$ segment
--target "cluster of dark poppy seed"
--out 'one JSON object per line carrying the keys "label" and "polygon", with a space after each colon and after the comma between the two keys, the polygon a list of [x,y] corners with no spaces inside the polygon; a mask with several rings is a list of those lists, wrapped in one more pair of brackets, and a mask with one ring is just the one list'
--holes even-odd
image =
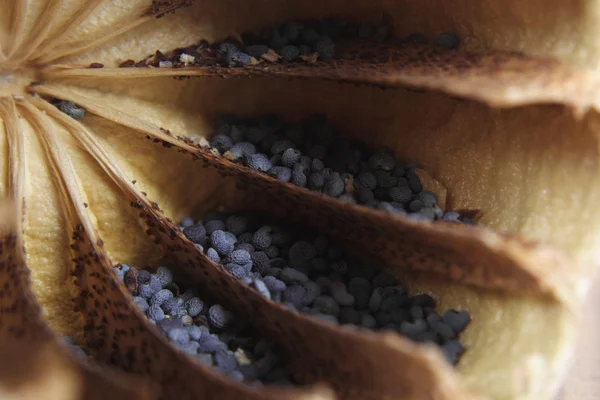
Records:
{"label": "cluster of dark poppy seed", "polygon": [[180,288],[173,280],[173,273],[167,267],[159,267],[154,274],[146,270],[133,268],[125,264],[119,264],[114,269],[116,274],[129,290],[137,306],[146,316],[151,323],[156,325],[175,347],[199,360],[203,364],[226,375],[235,380],[256,384],[265,383],[283,385],[292,383],[289,371],[283,366],[275,353],[273,345],[264,339],[259,338],[249,324],[219,304],[212,304],[201,298],[197,289],[190,288],[180,293]]}
{"label": "cluster of dark poppy seed", "polygon": [[397,162],[390,152],[373,150],[363,143],[347,139],[337,134],[323,116],[315,116],[301,124],[285,123],[273,116],[253,119],[243,119],[232,116],[224,116],[209,141],[210,145],[225,157],[259,172],[265,173],[281,181],[286,182],[328,195],[350,203],[357,203],[372,208],[422,221],[441,220],[471,222],[456,212],[445,212],[440,207],[435,193],[425,190],[416,172],[417,164]]}
{"label": "cluster of dark poppy seed", "polygon": [[145,67],[149,66],[167,68],[193,65],[198,66],[208,66],[239,67],[250,64],[253,58],[257,60],[263,59],[273,62],[280,58],[288,62],[299,61],[332,60],[335,56],[336,40],[342,39],[351,40],[363,40],[400,45],[407,43],[416,43],[429,44],[439,50],[452,50],[458,48],[460,41],[456,35],[449,33],[442,33],[431,40],[422,34],[412,34],[406,37],[394,36],[390,25],[359,23],[339,18],[326,18],[321,20],[292,21],[263,29],[259,34],[245,33],[241,35],[241,40],[232,38],[212,44],[204,40],[195,45],[178,49],[166,54],[159,51],[145,59],[138,62],[128,60],[120,64],[120,67]]}
{"label": "cluster of dark poppy seed", "polygon": [[441,316],[435,311],[435,299],[426,294],[409,295],[406,288],[392,275],[360,261],[324,236],[293,228],[286,229],[279,225],[268,223],[258,215],[249,213],[237,214],[213,213],[200,222],[186,217],[181,223],[184,235],[201,249],[212,262],[221,263],[228,272],[256,290],[270,300],[281,303],[292,310],[308,314],[327,322],[353,327],[357,326],[377,330],[391,330],[419,342],[430,342],[438,344],[451,364],[455,364],[464,348],[456,338],[471,320],[467,311],[446,310]]}

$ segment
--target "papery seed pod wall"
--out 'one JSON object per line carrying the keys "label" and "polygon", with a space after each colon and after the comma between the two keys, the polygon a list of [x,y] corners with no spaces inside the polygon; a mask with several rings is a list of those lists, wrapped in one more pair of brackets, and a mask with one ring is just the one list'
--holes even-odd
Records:
{"label": "papery seed pod wall", "polygon": [[[584,300],[599,260],[599,145],[598,84],[600,7],[593,1],[416,2],[266,1],[48,1],[4,1],[0,21],[0,194],[2,205],[0,262],[0,393],[20,398],[182,398],[517,399],[553,399],[569,369]],[[256,210],[337,238],[365,258],[390,266],[411,292],[432,294],[440,308],[468,309],[472,320],[460,339],[467,348],[455,368],[446,363],[437,347],[412,342],[397,334],[346,330],[289,310],[257,293],[207,258],[176,226],[186,215],[201,219],[219,207],[231,210]],[[396,158],[417,163],[428,175],[427,186],[445,199],[444,208],[476,215],[476,225],[418,221],[353,204],[260,174],[205,147],[221,114],[233,114],[247,118],[270,114],[295,123],[317,113],[322,114],[346,137],[389,149]],[[142,314],[112,269],[117,262],[150,267],[168,264],[177,279],[199,285],[211,297],[250,321],[259,332],[276,342],[301,386],[256,388],[228,379],[176,349]],[[385,24],[397,38],[422,32],[426,42],[376,42],[362,38],[341,38],[333,60],[316,58],[291,62],[275,59],[245,63],[198,65],[183,56],[181,64],[164,68],[149,64],[179,48],[221,41],[292,20],[320,19],[333,16],[360,23]],[[461,45],[452,51],[430,45],[443,32],[455,34]],[[85,363],[58,339],[70,335],[91,357]],[[82,114],[56,107],[57,101],[72,102]]]}

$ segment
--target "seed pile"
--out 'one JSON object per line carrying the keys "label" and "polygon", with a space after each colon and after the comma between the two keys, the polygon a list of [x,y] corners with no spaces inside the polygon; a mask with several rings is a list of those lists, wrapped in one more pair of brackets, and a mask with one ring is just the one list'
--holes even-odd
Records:
{"label": "seed pile", "polygon": [[58,99],[55,99],[52,103],[62,112],[66,114],[72,118],[78,120],[82,120],[85,116],[86,110],[76,105],[72,102]]}
{"label": "seed pile", "polygon": [[223,116],[209,142],[212,147],[225,157],[259,172],[265,173],[282,181],[287,182],[352,203],[356,203],[392,214],[404,216],[421,221],[442,220],[472,222],[455,212],[444,212],[438,204],[438,199],[433,192],[425,190],[416,172],[417,164],[397,162],[390,152],[373,150],[363,143],[353,141],[338,135],[322,116],[315,116],[301,124],[285,123],[274,117],[251,119],[242,119],[231,116]]}
{"label": "seed pile", "polygon": [[154,274],[146,270],[136,269],[124,264],[115,266],[114,271],[130,292],[137,306],[146,316],[151,323],[156,325],[176,348],[196,358],[201,362],[235,380],[258,384],[264,383],[283,385],[292,383],[289,371],[284,367],[274,352],[274,347],[264,339],[260,339],[247,323],[219,304],[213,304],[201,298],[197,289],[191,288],[181,293],[179,287],[173,280],[172,272],[167,267],[159,267]]}
{"label": "seed pile", "polygon": [[149,58],[136,62],[130,59],[122,63],[120,67],[155,67],[166,68],[188,66],[207,66],[240,67],[263,60],[273,62],[281,60],[289,62],[301,61],[312,62],[319,60],[328,61],[335,58],[336,41],[340,39],[353,40],[359,39],[400,45],[406,43],[415,42],[429,44],[438,49],[445,50],[452,50],[459,47],[460,41],[456,35],[449,33],[443,33],[431,40],[420,34],[413,34],[403,38],[394,36],[390,25],[359,23],[338,18],[328,18],[317,21],[290,21],[283,24],[263,29],[259,34],[245,33],[241,35],[242,42],[232,38],[211,44],[205,40],[196,45],[178,49],[167,54],[158,51]]}
{"label": "seed pile", "polygon": [[448,310],[440,316],[435,310],[435,300],[427,294],[409,295],[406,288],[393,276],[385,272],[378,272],[374,266],[366,264],[344,251],[326,237],[299,230],[286,229],[280,225],[267,223],[257,215],[248,213],[236,214],[213,213],[197,224],[190,218],[185,218],[181,224],[185,236],[200,247],[209,259],[224,266],[227,271],[269,299],[281,303],[292,310],[302,312],[331,323],[363,327],[376,330],[384,329],[393,331],[419,342],[430,342],[438,344],[450,363],[455,364],[464,348],[456,338],[471,320],[467,311]]}

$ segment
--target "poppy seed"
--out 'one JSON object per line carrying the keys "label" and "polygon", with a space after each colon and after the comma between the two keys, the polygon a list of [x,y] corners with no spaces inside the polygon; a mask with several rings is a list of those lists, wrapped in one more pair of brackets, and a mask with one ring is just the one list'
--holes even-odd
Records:
{"label": "poppy seed", "polygon": [[282,292],[287,288],[286,284],[282,281],[278,279],[273,276],[264,276],[263,281],[266,286],[270,291],[277,292]]}
{"label": "poppy seed", "polygon": [[325,36],[321,36],[313,45],[315,51],[319,53],[319,58],[322,60],[330,60],[334,58],[335,52],[335,43],[329,37]]}
{"label": "poppy seed", "polygon": [[281,162],[283,166],[291,168],[292,167],[298,162],[299,162],[301,156],[301,152],[299,150],[292,148],[288,148],[283,152]]}
{"label": "poppy seed", "polygon": [[[297,186],[304,187],[307,185],[307,178],[305,174],[295,169],[292,172],[291,182],[295,185]],[[300,165],[298,164],[297,164],[295,165]]]}
{"label": "poppy seed", "polygon": [[220,134],[214,136],[209,140],[209,144],[213,147],[217,149],[220,153],[223,153],[229,150],[230,150],[233,145],[233,141],[230,137],[225,135]]}
{"label": "poppy seed", "polygon": [[285,45],[280,49],[278,53],[282,56],[281,57],[288,61],[294,61],[300,56],[301,52],[299,48],[293,45]]}
{"label": "poppy seed", "polygon": [[234,315],[230,312],[226,310],[219,304],[215,304],[209,308],[208,315],[210,324],[214,327],[218,329],[225,329],[230,326],[234,319]]}
{"label": "poppy seed", "polygon": [[[275,177],[278,180],[285,182],[289,182],[292,178],[292,170],[289,168],[281,166],[274,166],[268,171],[268,175]],[[273,160],[270,161],[273,162]]]}
{"label": "poppy seed", "polygon": [[264,154],[256,153],[258,154],[253,154],[245,157],[245,164],[253,170],[267,172],[272,166],[271,161]]}
{"label": "poppy seed", "polygon": [[412,191],[407,187],[401,186],[403,187],[393,187],[389,189],[388,193],[391,199],[396,202],[403,204],[408,202],[411,200],[412,196]]}
{"label": "poppy seed", "polygon": [[252,244],[258,249],[262,250],[266,249],[270,246],[272,242],[272,238],[270,233],[272,229],[268,226],[264,226],[255,232],[252,237]]}
{"label": "poppy seed", "polygon": [[204,305],[203,301],[199,298],[197,297],[193,297],[185,302],[185,306],[187,310],[189,316],[194,317],[198,316],[203,310],[204,309]]}
{"label": "poppy seed", "polygon": [[229,151],[234,157],[236,159],[249,156],[256,154],[256,148],[254,144],[247,142],[240,142],[233,145]]}

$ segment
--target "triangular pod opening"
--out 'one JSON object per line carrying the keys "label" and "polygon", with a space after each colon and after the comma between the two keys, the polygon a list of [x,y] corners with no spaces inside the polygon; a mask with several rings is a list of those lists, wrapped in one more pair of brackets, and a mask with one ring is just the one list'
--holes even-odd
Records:
{"label": "triangular pod opening", "polygon": [[4,397],[19,399],[26,399],[40,397],[59,400],[98,399],[108,396],[117,399],[153,399],[145,383],[111,370],[100,371],[82,361],[66,345],[61,345],[42,319],[40,307],[36,302],[30,288],[29,271],[24,262],[21,233],[17,228],[20,216],[14,203],[3,201],[0,205],[0,282],[2,288],[0,298],[1,307],[0,330],[1,343],[0,350],[0,394]]}
{"label": "triangular pod opening", "polygon": [[[504,1],[500,4],[492,2],[478,3],[475,8],[470,1],[461,1],[448,4],[413,2],[407,0],[394,2],[380,0],[371,2],[351,1],[308,2],[296,0],[283,3],[275,1],[251,1],[241,5],[231,1],[197,2],[192,8],[183,10],[173,18],[160,21],[162,25],[178,29],[178,24],[193,20],[196,24],[187,26],[188,32],[199,39],[220,40],[228,36],[261,29],[266,26],[280,24],[292,19],[315,19],[342,14],[345,18],[368,22],[381,22],[383,12],[389,17],[396,33],[403,37],[419,32],[431,38],[445,31],[458,35],[467,47],[476,51],[495,49],[503,51],[521,51],[527,54],[556,57],[571,63],[596,69],[599,64],[600,46],[592,39],[598,36],[598,23],[597,3],[592,0],[579,0],[568,3],[556,0],[550,3],[539,0],[523,3],[516,0]],[[98,50],[68,60],[69,63],[76,63],[97,56],[99,62],[110,64],[122,62],[117,55],[139,53],[139,42],[127,34],[109,43],[110,47],[126,50],[115,54],[111,54]],[[151,38],[152,32],[141,27],[136,33],[138,38]],[[186,46],[193,43],[183,37],[180,46]],[[149,55],[158,49],[144,47]],[[118,11],[133,13],[129,8]],[[112,24],[109,19],[104,26]],[[146,24],[154,27],[158,24]]]}
{"label": "triangular pod opening", "polygon": [[[466,334],[469,339],[468,345],[481,350],[465,354],[465,364],[459,364],[459,370],[465,368],[466,382],[478,392],[502,393],[533,393],[538,388],[529,386],[549,376],[560,376],[572,342],[574,316],[558,303],[534,297],[518,297],[511,299],[504,293],[490,293],[480,290],[468,289],[461,285],[451,284],[446,280],[442,285],[435,286],[436,281],[430,274],[424,281],[427,285],[422,284],[420,280],[414,280],[415,290],[429,291],[440,298],[443,303],[459,308],[472,308],[476,316]],[[218,293],[227,293],[229,301],[238,305],[241,314],[251,316],[261,309],[272,310],[272,306],[250,289],[243,287],[236,281],[198,254],[192,244],[181,239],[175,227],[162,218],[160,212],[152,202],[152,194],[146,197],[136,189],[137,185],[152,187],[148,176],[134,185],[127,183],[137,176],[124,173],[117,175],[123,180],[119,185],[129,193],[126,197],[139,215],[145,218],[149,233],[153,235],[155,243],[165,248],[176,261],[172,264],[185,278],[206,286],[208,291],[217,291],[217,287],[225,285]],[[221,197],[209,188],[227,181],[206,181],[205,194],[211,203],[232,204],[243,198],[245,207],[253,204],[253,198],[248,196],[249,192],[239,191],[237,195],[229,190]],[[505,340],[519,343],[522,359],[511,353],[502,358],[500,347],[493,347],[490,351],[496,354],[495,360],[502,360],[502,369],[495,369],[496,364],[490,364],[485,351],[490,345],[490,340],[503,344]],[[135,171],[129,162],[119,156],[119,140],[105,130],[108,125],[90,120],[86,123],[95,128],[94,133],[102,131],[105,138],[97,143],[103,148],[108,142],[126,171]],[[512,372],[520,362],[534,363],[541,358],[545,360],[545,367],[536,369],[535,377],[528,377],[524,382],[517,379]],[[502,378],[501,383],[510,382],[509,387],[500,384],[487,387],[478,384],[477,370],[499,373]],[[532,342],[528,339],[537,336],[531,332],[551,324],[556,336],[548,337],[548,341]],[[308,361],[302,363],[302,357],[307,357],[306,352],[292,347],[289,352],[299,355],[294,359],[303,366],[313,365]],[[494,319],[492,310],[507,305],[507,319]],[[276,319],[305,318],[293,316],[281,307],[274,307],[281,315]],[[267,197],[266,193],[259,191],[254,200],[258,203]],[[305,213],[311,215],[309,211],[298,208],[291,215]],[[175,151],[152,145],[166,154]],[[197,208],[199,215],[208,211],[206,207]],[[271,329],[288,329],[281,323]],[[500,337],[487,336],[487,332],[497,332]],[[200,204],[204,201],[202,195],[194,199]],[[513,323],[519,324],[520,329],[510,329]],[[240,292],[239,297],[233,298],[228,294]],[[411,288],[412,282],[407,276],[407,284]],[[103,162],[114,163],[108,158],[104,158]],[[265,311],[263,316],[271,315],[271,311]],[[315,348],[315,353],[319,355],[320,349]],[[514,332],[519,339],[512,337]]]}
{"label": "triangular pod opening", "polygon": [[[594,265],[597,257],[593,245],[599,235],[591,222],[599,216],[590,205],[599,194],[594,191],[599,162],[597,137],[598,119],[596,112],[590,112],[580,120],[564,107],[534,105],[496,111],[477,102],[450,98],[439,94],[351,86],[334,83],[263,78],[248,80],[227,80],[205,79],[181,81],[164,78],[139,78],[128,90],[119,89],[119,80],[67,80],[62,84],[42,85],[39,92],[70,99],[93,112],[114,121],[174,142],[174,136],[210,138],[214,134],[216,118],[226,113],[249,117],[273,113],[288,121],[300,121],[315,113],[325,114],[339,133],[366,142],[372,146],[392,149],[398,158],[416,162],[448,189],[448,209],[474,209],[482,211],[481,224],[503,232],[518,232],[529,238],[556,245],[585,266]],[[166,129],[172,134],[171,138],[165,135]],[[576,202],[580,207],[568,206]]]}

